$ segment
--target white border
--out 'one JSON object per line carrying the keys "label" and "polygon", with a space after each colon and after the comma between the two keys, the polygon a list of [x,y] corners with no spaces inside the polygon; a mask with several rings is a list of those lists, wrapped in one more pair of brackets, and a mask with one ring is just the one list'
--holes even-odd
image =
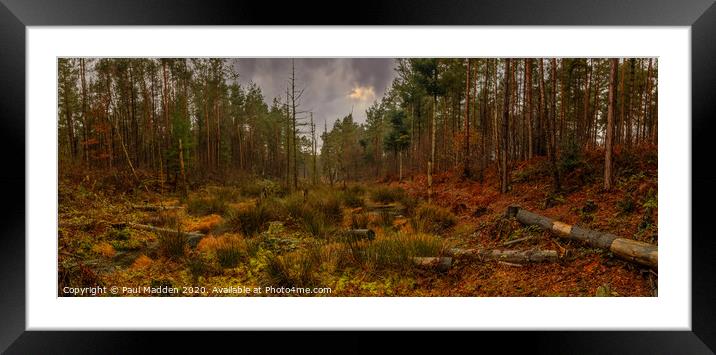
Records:
{"label": "white border", "polygon": [[[629,28],[465,27],[407,28],[403,27],[335,28],[265,28],[83,27],[27,27],[27,252],[27,330],[69,329],[412,329],[612,329],[691,330],[690,126],[690,27]],[[659,56],[659,211],[660,286],[657,298],[237,298],[56,298],[56,152],[56,60],[57,56],[132,56],[353,57],[467,56],[512,57]]]}

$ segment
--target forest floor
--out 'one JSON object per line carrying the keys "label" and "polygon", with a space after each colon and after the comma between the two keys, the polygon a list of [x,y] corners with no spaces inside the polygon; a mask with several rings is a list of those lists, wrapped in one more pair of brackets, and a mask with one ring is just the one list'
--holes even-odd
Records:
{"label": "forest floor", "polygon": [[[227,185],[195,187],[184,199],[175,193],[157,193],[156,183],[146,183],[149,189],[138,188],[124,175],[62,174],[59,186],[59,246],[58,295],[69,296],[62,288],[101,285],[127,287],[119,296],[145,296],[158,295],[132,291],[131,287],[178,287],[180,296],[285,296],[319,292],[319,296],[656,296],[657,272],[614,257],[610,252],[585,246],[504,217],[507,206],[516,204],[549,218],[657,245],[657,175],[656,148],[617,154],[616,189],[607,193],[603,191],[599,152],[585,155],[584,159],[564,169],[561,192],[554,193],[548,162],[540,157],[512,167],[510,192],[501,195],[493,167],[486,170],[483,183],[447,171],[434,177],[434,204],[427,204],[427,179],[422,174],[402,181],[312,188],[305,192],[285,193],[278,184],[265,180],[244,180]],[[453,247],[489,249],[546,249],[558,251],[559,262],[521,265],[489,260],[456,259],[447,271],[417,267],[410,262],[414,256],[442,256]],[[194,248],[175,232],[158,232],[131,228],[131,223],[206,234]],[[375,240],[358,240],[345,237],[345,230],[368,228],[376,232]],[[312,291],[267,292],[267,287],[306,288]],[[505,247],[503,243],[528,236],[534,237]],[[147,206],[176,206],[165,210],[146,210]]]}

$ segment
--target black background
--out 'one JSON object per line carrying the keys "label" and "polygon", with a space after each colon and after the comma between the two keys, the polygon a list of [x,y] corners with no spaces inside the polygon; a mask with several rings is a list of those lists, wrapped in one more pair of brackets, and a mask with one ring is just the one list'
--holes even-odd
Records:
{"label": "black background", "polygon": [[[477,353],[615,354],[626,353],[670,354],[711,354],[716,347],[716,256],[716,236],[710,221],[711,203],[716,197],[716,174],[712,168],[713,144],[709,139],[715,133],[716,75],[716,10],[712,0],[680,1],[654,0],[615,0],[601,1],[577,0],[540,1],[536,0],[483,1],[451,0],[332,2],[293,2],[285,4],[276,1],[98,0],[0,0],[0,141],[5,153],[0,160],[0,194],[4,210],[0,214],[0,341],[0,348],[11,354],[166,352],[193,348],[206,350],[221,344],[231,353],[274,353],[295,350],[326,353],[406,352],[410,349],[446,353],[456,346],[465,347]],[[147,25],[490,25],[603,26],[691,26],[692,30],[692,258],[692,332],[435,332],[427,333],[383,332],[111,332],[25,332],[25,26]],[[604,317],[628,317],[628,314],[613,314],[605,308]],[[688,117],[661,117],[679,120],[688,125]],[[668,238],[689,238],[679,234]]]}

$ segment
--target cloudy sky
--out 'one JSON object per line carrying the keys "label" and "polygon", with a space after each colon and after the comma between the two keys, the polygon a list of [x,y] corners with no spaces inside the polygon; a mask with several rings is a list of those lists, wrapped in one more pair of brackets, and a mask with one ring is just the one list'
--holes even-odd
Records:
{"label": "cloudy sky", "polygon": [[[335,120],[352,112],[355,120],[362,123],[366,120],[366,110],[376,98],[382,97],[385,91],[390,85],[395,75],[393,68],[394,60],[387,58],[297,58],[295,62],[297,92],[301,88],[305,89],[301,101],[301,111],[313,111],[318,132],[322,131],[325,120],[330,128]],[[253,80],[262,90],[266,101],[269,105],[275,96],[285,98],[287,84],[291,74],[291,58],[274,59],[264,58],[257,59],[241,58],[231,60],[240,76],[239,80],[243,86]]]}

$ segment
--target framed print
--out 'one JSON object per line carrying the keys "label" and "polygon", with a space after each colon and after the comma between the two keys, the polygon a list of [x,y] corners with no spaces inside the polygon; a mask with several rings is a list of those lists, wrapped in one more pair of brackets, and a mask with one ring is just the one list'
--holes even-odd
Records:
{"label": "framed print", "polygon": [[[264,345],[277,336],[300,342],[299,333],[255,333],[250,330],[481,330],[468,336],[506,343],[514,336],[532,340],[523,350],[552,353],[591,352],[710,353],[716,341],[711,328],[713,278],[707,213],[713,177],[708,168],[713,42],[715,10],[711,3],[588,4],[568,3],[536,9],[524,3],[449,4],[363,4],[351,18],[367,18],[364,26],[333,23],[337,15],[300,10],[270,18],[262,4],[209,6],[184,3],[165,9],[143,3],[55,4],[2,0],[3,141],[8,151],[24,149],[25,154],[8,154],[3,172],[7,188],[3,258],[3,348],[11,353],[86,352],[148,340],[161,351],[178,346],[167,333],[113,332],[143,330],[241,330],[237,333],[197,333],[208,339],[230,338]],[[367,333],[340,332],[331,336],[354,345],[368,342]],[[400,333],[390,333],[395,344],[410,342]]]}

